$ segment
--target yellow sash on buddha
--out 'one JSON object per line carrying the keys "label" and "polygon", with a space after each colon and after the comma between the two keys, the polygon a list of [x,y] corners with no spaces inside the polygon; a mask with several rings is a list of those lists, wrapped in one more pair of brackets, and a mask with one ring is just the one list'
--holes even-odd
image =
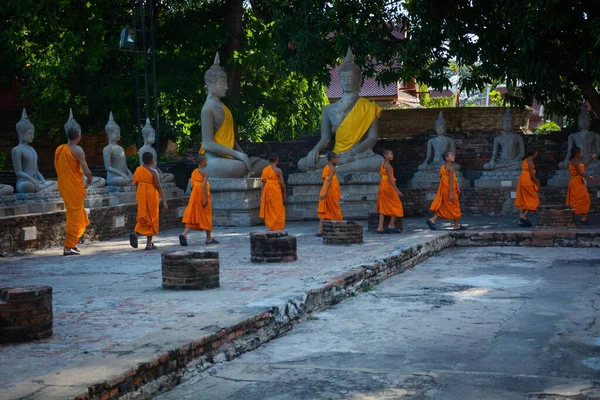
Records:
{"label": "yellow sash on buddha", "polygon": [[[234,148],[234,124],[232,115],[228,107],[222,104],[224,111],[224,120],[222,124],[214,135],[214,141],[217,143],[232,149]],[[205,150],[202,144],[198,154],[205,154]],[[227,158],[232,158],[231,156],[225,155],[219,155]]]}
{"label": "yellow sash on buddha", "polygon": [[357,102],[346,116],[337,129],[335,137],[335,145],[333,152],[337,154],[345,152],[351,149],[355,144],[359,142],[364,135],[375,120],[380,114],[382,110],[379,106],[363,98],[359,98]]}

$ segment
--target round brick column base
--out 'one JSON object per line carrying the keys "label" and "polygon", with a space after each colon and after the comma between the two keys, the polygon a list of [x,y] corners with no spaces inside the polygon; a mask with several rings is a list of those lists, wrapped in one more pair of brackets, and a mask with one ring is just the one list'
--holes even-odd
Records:
{"label": "round brick column base", "polygon": [[575,218],[575,213],[573,208],[560,205],[544,205],[538,207],[538,226],[546,226],[554,228],[576,229]]}
{"label": "round brick column base", "polygon": [[288,236],[288,233],[284,231],[274,231],[272,232],[262,232],[250,233],[251,261],[256,263],[273,262],[292,262],[297,260],[297,242],[296,237]]}
{"label": "round brick column base", "polygon": [[18,286],[0,288],[0,343],[6,343],[23,342],[44,339],[52,336],[53,327],[52,288],[49,286]]}
{"label": "round brick column base", "polygon": [[165,289],[177,289],[200,290],[219,288],[219,274],[220,268],[218,252],[210,251],[203,252],[191,251],[175,251],[162,253],[162,287]]}
{"label": "round brick column base", "polygon": [[338,245],[363,244],[363,225],[355,221],[345,220],[337,221],[325,220],[323,226],[323,243],[329,245]]}

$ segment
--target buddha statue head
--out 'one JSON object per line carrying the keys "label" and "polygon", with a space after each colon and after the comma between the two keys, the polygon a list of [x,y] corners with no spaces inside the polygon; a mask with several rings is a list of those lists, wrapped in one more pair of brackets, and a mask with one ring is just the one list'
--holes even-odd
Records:
{"label": "buddha statue head", "polygon": [[70,109],[69,120],[65,123],[64,128],[66,134],[68,135],[68,133],[70,129],[74,129],[78,131],[81,136],[81,127],[75,119],[74,120],[72,109]]}
{"label": "buddha statue head", "polygon": [[578,122],[579,130],[581,131],[585,131],[589,130],[590,126],[590,117],[584,106],[582,106],[578,118]]}
{"label": "buddha statue head", "polygon": [[510,113],[510,108],[506,108],[505,114],[504,115],[502,119],[502,128],[503,132],[508,133],[512,133],[513,129],[511,111]]}
{"label": "buddha statue head", "polygon": [[17,122],[16,126],[16,130],[19,140],[20,144],[25,143],[30,144],[33,140],[35,129],[33,125],[28,118],[25,107],[23,108],[21,120]]}
{"label": "buddha statue head", "polygon": [[220,64],[220,60],[218,51],[215,56],[213,64],[205,73],[204,77],[207,88],[209,92],[209,97],[212,97],[213,93],[216,97],[220,98],[225,96],[227,92],[228,88],[227,81],[227,75],[225,70]]}
{"label": "buddha statue head", "polygon": [[435,123],[435,130],[437,134],[438,135],[442,136],[446,135],[447,129],[447,124],[443,117],[443,114],[440,110],[438,118]]}
{"label": "buddha statue head", "polygon": [[360,89],[362,83],[361,70],[359,66],[355,64],[353,55],[350,47],[348,47],[347,54],[339,70],[339,77],[342,90],[344,93],[351,92],[358,92]]}
{"label": "buddha statue head", "polygon": [[109,119],[106,125],[105,126],[105,131],[108,137],[110,143],[112,141],[118,142],[120,139],[120,129],[119,125],[115,122],[112,111],[111,111],[109,115]]}
{"label": "buddha statue head", "polygon": [[145,143],[151,145],[155,143],[155,130],[152,126],[149,118],[146,118],[146,123],[142,130],[142,133],[144,140]]}

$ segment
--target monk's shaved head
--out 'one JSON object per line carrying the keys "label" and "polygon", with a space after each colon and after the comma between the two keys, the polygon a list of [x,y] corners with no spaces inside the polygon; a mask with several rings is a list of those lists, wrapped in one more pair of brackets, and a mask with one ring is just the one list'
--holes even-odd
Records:
{"label": "monk's shaved head", "polygon": [[79,130],[74,127],[72,127],[67,130],[67,136],[70,141],[77,139],[80,135],[80,134]]}
{"label": "monk's shaved head", "polygon": [[142,155],[142,159],[143,163],[147,165],[152,164],[154,158],[153,157],[152,153],[148,152],[144,152]]}

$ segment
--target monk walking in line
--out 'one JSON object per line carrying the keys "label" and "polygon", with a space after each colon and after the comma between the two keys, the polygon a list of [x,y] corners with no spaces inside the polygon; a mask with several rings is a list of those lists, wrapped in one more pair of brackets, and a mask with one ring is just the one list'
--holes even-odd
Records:
{"label": "monk walking in line", "polygon": [[328,163],[324,168],[322,173],[323,185],[320,192],[318,207],[318,215],[320,222],[316,236],[321,238],[323,229],[323,220],[342,220],[343,218],[339,202],[341,197],[341,191],[338,180],[336,170],[338,162],[338,155],[332,151],[327,154]]}
{"label": "monk walking in line", "polygon": [[68,129],[67,133],[68,139],[68,144],[63,144],[56,149],[54,160],[54,165],[57,172],[58,180],[58,188],[64,201],[66,212],[66,234],[63,252],[63,256],[80,255],[80,250],[77,244],[82,236],[89,221],[87,214],[84,208],[84,200],[86,196],[85,184],[83,176],[86,176],[88,185],[92,183],[92,175],[86,162],[85,154],[82,148],[78,145],[81,139],[81,135],[79,130],[73,127]]}
{"label": "monk walking in line", "polygon": [[580,224],[589,224],[587,215],[590,207],[590,197],[585,183],[585,179],[589,179],[595,182],[598,182],[598,178],[585,174],[585,168],[596,159],[596,155],[592,154],[587,164],[581,163],[582,153],[580,147],[572,147],[569,162],[569,172],[571,176],[569,181],[566,199],[566,205],[571,207],[575,210],[575,214],[580,216]]}
{"label": "monk walking in line", "polygon": [[190,183],[192,188],[190,198],[182,220],[185,225],[183,233],[179,235],[180,246],[188,246],[187,237],[190,229],[199,231],[204,230],[206,233],[206,244],[218,244],[219,242],[212,237],[212,207],[210,191],[210,185],[208,181],[209,175],[205,169],[208,164],[208,157],[204,154],[200,154],[196,157],[197,167],[192,173]]}
{"label": "monk walking in line", "polygon": [[[390,163],[394,158],[392,150],[383,150],[384,161],[380,168],[380,181],[377,202],[377,211],[379,214],[379,224],[376,232],[381,234],[388,233],[401,233],[402,229],[397,228],[395,224],[397,216],[400,220],[400,225],[402,226],[402,218],[404,214],[403,207],[400,197],[404,197],[402,193],[397,187],[393,169]],[[387,228],[384,228],[384,220],[385,216],[390,216],[390,222]]]}
{"label": "monk walking in line", "polygon": [[459,221],[461,213],[459,197],[460,191],[455,174],[453,164],[455,160],[455,155],[451,152],[445,152],[441,155],[445,163],[440,169],[440,182],[437,193],[429,209],[434,212],[434,216],[426,221],[427,224],[431,230],[437,230],[435,223],[438,218],[444,219],[453,220],[454,224],[454,230],[462,230],[467,228],[460,225]]}
{"label": "monk walking in line", "polygon": [[537,191],[538,192],[540,184],[536,176],[535,164],[533,160],[537,157],[537,151],[533,149],[529,149],[526,154],[526,158],[523,160],[522,167],[522,171],[517,185],[516,194],[515,205],[520,211],[518,225],[524,227],[531,227],[532,225],[528,218],[531,212],[535,212],[540,203]]}
{"label": "monk walking in line", "polygon": [[142,154],[142,160],[143,164],[137,168],[133,176],[133,181],[137,187],[136,193],[137,211],[137,223],[134,229],[135,233],[130,234],[130,245],[134,248],[138,248],[138,234],[147,236],[147,240],[145,250],[153,250],[157,248],[152,241],[153,237],[159,233],[159,194],[162,201],[164,209],[168,211],[168,204],[161,185],[158,173],[153,167],[154,158],[151,152],[146,152]]}
{"label": "monk walking in line", "polygon": [[264,219],[266,226],[272,231],[284,230],[285,225],[285,208],[283,203],[283,199],[286,195],[286,189],[281,169],[277,167],[279,160],[278,154],[272,153],[268,156],[270,165],[264,168],[261,175],[262,189],[259,217]]}

